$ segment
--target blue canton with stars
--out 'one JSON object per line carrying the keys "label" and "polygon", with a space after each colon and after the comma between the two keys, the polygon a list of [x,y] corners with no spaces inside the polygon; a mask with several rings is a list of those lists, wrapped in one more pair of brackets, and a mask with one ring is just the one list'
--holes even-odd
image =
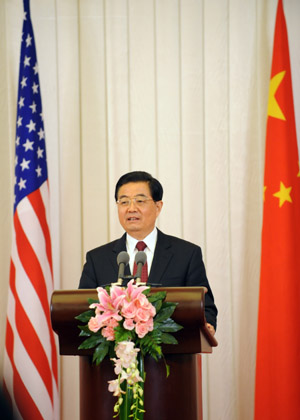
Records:
{"label": "blue canton with stars", "polygon": [[15,159],[15,193],[14,212],[20,200],[40,187],[48,179],[47,169],[45,139],[38,69],[33,30],[30,17],[29,4],[29,0],[24,0],[24,14],[19,77],[18,98],[17,111]]}

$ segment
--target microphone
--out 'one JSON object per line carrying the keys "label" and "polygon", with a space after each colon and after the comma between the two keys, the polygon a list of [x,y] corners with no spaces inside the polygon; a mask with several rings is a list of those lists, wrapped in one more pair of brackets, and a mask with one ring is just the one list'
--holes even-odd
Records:
{"label": "microphone", "polygon": [[136,277],[136,282],[137,284],[141,282],[141,279],[142,269],[147,260],[147,256],[145,252],[143,251],[138,251],[135,257],[135,262],[137,265],[137,269],[135,279]]}
{"label": "microphone", "polygon": [[126,251],[122,251],[118,254],[117,258],[117,262],[119,267],[118,274],[118,279],[116,284],[118,285],[122,285],[125,268],[129,261],[129,256],[127,252]]}

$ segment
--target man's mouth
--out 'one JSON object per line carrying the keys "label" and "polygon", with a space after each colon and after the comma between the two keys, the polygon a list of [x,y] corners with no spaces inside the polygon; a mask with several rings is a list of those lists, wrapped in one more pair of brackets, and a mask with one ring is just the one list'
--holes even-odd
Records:
{"label": "man's mouth", "polygon": [[136,217],[131,216],[133,217],[130,217],[126,220],[131,221],[136,221],[140,219]]}

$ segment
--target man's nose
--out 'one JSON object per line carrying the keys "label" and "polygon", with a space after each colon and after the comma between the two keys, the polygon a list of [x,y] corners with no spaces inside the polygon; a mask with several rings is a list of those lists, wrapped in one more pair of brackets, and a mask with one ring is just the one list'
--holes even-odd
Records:
{"label": "man's nose", "polygon": [[137,206],[135,200],[130,200],[130,202],[128,208],[129,211],[136,210]]}

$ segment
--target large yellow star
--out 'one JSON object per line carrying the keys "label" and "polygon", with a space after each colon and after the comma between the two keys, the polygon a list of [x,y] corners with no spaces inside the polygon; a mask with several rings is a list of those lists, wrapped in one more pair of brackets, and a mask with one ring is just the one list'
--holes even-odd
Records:
{"label": "large yellow star", "polygon": [[272,195],[278,198],[279,198],[279,208],[280,206],[281,208],[285,201],[292,203],[292,200],[290,194],[292,187],[290,187],[286,188],[282,181],[281,183],[280,181],[280,190]]}
{"label": "large yellow star", "polygon": [[267,186],[264,186],[263,193],[263,201],[265,201],[265,192],[267,188]]}
{"label": "large yellow star", "polygon": [[286,119],[275,97],[277,90],[285,75],[286,71],[283,71],[278,73],[271,79],[269,89],[268,111],[268,116],[269,116],[286,121]]}

